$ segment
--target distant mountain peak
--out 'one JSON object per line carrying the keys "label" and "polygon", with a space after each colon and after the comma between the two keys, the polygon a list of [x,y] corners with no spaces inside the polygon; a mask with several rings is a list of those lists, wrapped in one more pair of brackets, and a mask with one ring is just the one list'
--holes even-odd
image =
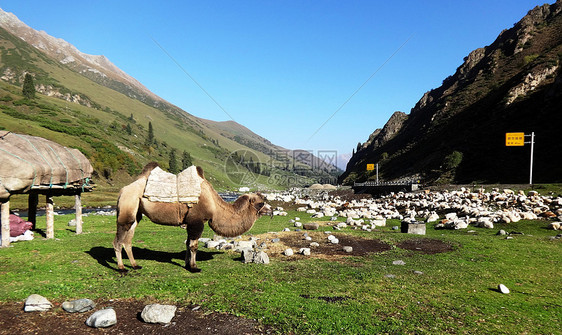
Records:
{"label": "distant mountain peak", "polygon": [[[14,35],[20,38],[42,52],[52,57],[61,63],[97,82],[104,82],[110,79],[128,86],[134,91],[137,91],[159,102],[165,101],[153,93],[134,78],[123,71],[119,68],[103,55],[91,55],[81,52],[73,45],[63,39],[54,37],[43,31],[38,31],[30,27],[23,22],[14,14],[0,9],[0,26],[7,30]],[[138,97],[139,94],[124,92],[123,93],[133,97]]]}

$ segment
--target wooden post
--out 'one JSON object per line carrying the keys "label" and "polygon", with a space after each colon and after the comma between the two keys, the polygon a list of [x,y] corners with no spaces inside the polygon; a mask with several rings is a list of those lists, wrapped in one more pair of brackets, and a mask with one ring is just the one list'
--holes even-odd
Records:
{"label": "wooden post", "polygon": [[30,193],[28,199],[28,221],[32,223],[32,229],[36,229],[36,217],[38,201],[38,194],[36,193]]}
{"label": "wooden post", "polygon": [[54,238],[54,206],[53,197],[50,195],[46,195],[46,214],[45,212],[46,218],[46,238],[49,239]]}
{"label": "wooden post", "polygon": [[82,195],[79,194],[75,195],[75,212],[76,230],[76,234],[81,234],[82,232],[82,213],[81,196]]}
{"label": "wooden post", "polygon": [[9,201],[6,201],[1,203],[1,233],[2,237],[1,240],[2,244],[1,247],[9,247],[10,243],[10,239],[9,210]]}

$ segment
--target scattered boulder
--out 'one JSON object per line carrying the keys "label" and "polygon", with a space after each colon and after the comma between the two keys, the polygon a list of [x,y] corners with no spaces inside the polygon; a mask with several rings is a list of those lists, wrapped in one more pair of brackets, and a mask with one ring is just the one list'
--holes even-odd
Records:
{"label": "scattered boulder", "polygon": [[427,234],[426,233],[426,223],[416,222],[402,221],[401,226],[401,232],[404,233],[423,235]]}
{"label": "scattered boulder", "polygon": [[153,323],[166,324],[170,323],[175,314],[177,307],[173,305],[150,304],[152,305],[146,305],[141,313],[141,317],[145,323]]}
{"label": "scattered boulder", "polygon": [[294,253],[292,249],[290,248],[286,249],[285,249],[283,253],[286,256],[292,256]]}
{"label": "scattered boulder", "polygon": [[310,256],[311,254],[311,249],[309,248],[301,248],[299,251],[299,253],[305,256]]}
{"label": "scattered boulder", "polygon": [[117,323],[117,319],[115,311],[113,308],[107,308],[95,312],[87,319],[85,323],[90,327],[97,328],[104,328],[109,327]]}
{"label": "scattered boulder", "polygon": [[394,265],[405,265],[406,263],[402,260],[396,260],[391,263]]}
{"label": "scattered boulder", "polygon": [[504,284],[500,284],[498,285],[498,289],[501,293],[505,294],[509,294],[510,292],[510,291]]}
{"label": "scattered boulder", "polygon": [[353,247],[349,246],[344,246],[343,249],[343,251],[349,253],[353,252]]}
{"label": "scattered boulder", "polygon": [[556,230],[560,230],[562,225],[562,222],[552,222],[548,225],[548,229]]}
{"label": "scattered boulder", "polygon": [[25,302],[24,309],[25,312],[32,312],[36,311],[41,312],[50,310],[53,306],[53,304],[43,296],[37,294],[33,294],[29,296],[28,297]]}
{"label": "scattered boulder", "polygon": [[63,310],[64,310],[70,313],[74,313],[76,312],[81,313],[86,312],[95,308],[96,305],[95,302],[89,299],[79,299],[77,300],[67,301],[63,302],[61,306]]}

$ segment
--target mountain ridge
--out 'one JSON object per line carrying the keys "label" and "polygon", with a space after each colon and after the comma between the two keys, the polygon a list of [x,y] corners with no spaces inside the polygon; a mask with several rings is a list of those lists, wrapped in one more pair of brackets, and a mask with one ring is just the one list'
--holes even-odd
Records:
{"label": "mountain ridge", "polygon": [[[258,160],[272,165],[251,165],[243,161],[244,167],[257,175],[254,182],[261,188],[285,186],[301,186],[316,182],[318,178],[311,174],[304,176],[299,172],[277,168],[285,163],[278,162],[271,153],[283,149],[234,121],[223,123],[207,120],[191,115],[150,92],[133,78],[117,80],[125,74],[105,57],[83,54],[68,42],[50,36],[44,32],[37,32],[23,23],[13,14],[0,11],[0,79],[9,85],[0,85],[1,128],[40,136],[79,148],[92,160],[97,174],[111,179],[122,166],[133,175],[147,161],[156,160],[164,167],[168,166],[167,157],[174,149],[178,155],[187,150],[196,162],[204,167],[207,175],[219,186],[232,187],[233,181],[228,175],[226,162],[237,150],[253,151]],[[36,89],[40,94],[35,101],[21,100],[21,85],[26,72],[34,76]],[[271,174],[278,174],[284,177],[279,180],[296,180],[292,176],[299,176],[299,185],[282,185],[271,178]],[[150,121],[158,138],[155,143],[146,144],[144,140]],[[23,38],[5,29],[10,29],[27,36]],[[325,177],[327,171],[320,171],[319,175]],[[48,98],[62,99],[63,103]],[[134,88],[130,82],[139,83]],[[70,105],[63,102],[69,102],[78,105]],[[41,115],[50,115],[47,119]],[[46,50],[57,57],[52,57]]]}
{"label": "mountain ridge", "polygon": [[[379,163],[381,176],[387,181],[404,178],[421,179],[428,183],[513,182],[523,182],[530,179],[524,172],[529,164],[529,154],[521,154],[529,148],[505,148],[505,132],[524,131],[527,135],[535,130],[537,137],[535,157],[537,181],[549,182],[560,181],[559,166],[553,163],[547,145],[559,149],[555,126],[561,116],[556,111],[562,108],[560,64],[562,57],[562,6],[560,0],[551,5],[537,6],[511,28],[503,30],[492,44],[469,53],[454,74],[444,79],[442,85],[425,93],[401,123],[396,123],[393,116],[385,126],[394,135],[385,137],[381,130],[373,132],[366,142],[359,145],[340,180],[345,183],[369,180],[376,178],[364,167],[369,163]],[[448,164],[453,156],[460,157],[455,167]]]}

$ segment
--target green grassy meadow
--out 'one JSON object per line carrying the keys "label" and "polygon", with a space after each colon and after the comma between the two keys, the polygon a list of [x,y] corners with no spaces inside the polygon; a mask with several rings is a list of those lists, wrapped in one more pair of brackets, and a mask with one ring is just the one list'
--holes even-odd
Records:
{"label": "green grassy meadow", "polygon": [[[0,302],[22,301],[31,294],[38,293],[56,303],[81,298],[100,300],[133,298],[151,303],[156,302],[183,305],[201,305],[204,310],[226,312],[258,320],[277,329],[278,333],[315,334],[559,334],[562,317],[562,303],[560,299],[560,280],[562,273],[560,254],[562,239],[551,239],[557,232],[545,229],[547,221],[522,221],[515,224],[496,225],[494,229],[472,228],[457,231],[435,230],[430,223],[425,236],[403,234],[391,229],[400,222],[390,220],[386,226],[370,233],[346,228],[340,232],[381,240],[393,246],[406,239],[439,239],[454,246],[454,251],[430,255],[423,254],[394,247],[388,251],[360,257],[345,257],[331,260],[297,255],[290,257],[270,255],[271,264],[243,264],[239,253],[207,249],[200,243],[198,263],[202,273],[191,273],[183,269],[186,233],[182,228],[161,226],[144,219],[137,229],[133,245],[136,260],[144,269],[131,271],[125,277],[118,274],[112,244],[115,232],[115,216],[84,216],[84,234],[78,235],[67,224],[74,215],[55,216],[55,239],[46,240],[41,235],[45,227],[45,217],[39,217],[35,240],[12,243],[12,247],[0,249]],[[289,219],[299,216],[303,222],[311,221],[309,215],[290,211],[288,217],[260,218],[244,238],[290,227]],[[495,235],[499,229],[524,233],[511,239]],[[501,282],[511,290],[511,294],[501,294],[496,289]],[[212,237],[213,233],[207,226],[203,237]],[[405,265],[392,265],[394,260],[404,260]],[[333,230],[324,223],[319,230]]]}

